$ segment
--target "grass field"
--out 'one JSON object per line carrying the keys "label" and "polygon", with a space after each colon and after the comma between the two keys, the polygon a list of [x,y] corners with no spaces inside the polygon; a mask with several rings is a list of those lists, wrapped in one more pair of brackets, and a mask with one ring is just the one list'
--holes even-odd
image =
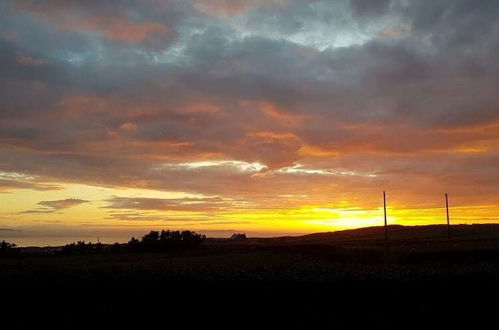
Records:
{"label": "grass field", "polygon": [[446,228],[437,226],[390,228],[391,239],[387,249],[381,237],[381,228],[369,228],[343,232],[315,234],[299,237],[256,239],[239,242],[213,238],[198,248],[152,253],[105,253],[92,255],[34,255],[27,253],[0,259],[0,278],[4,317],[12,329],[29,329],[42,324],[55,328],[113,328],[165,326],[180,321],[189,326],[216,325],[220,327],[242,324],[256,326],[260,325],[315,327],[326,325],[346,327],[354,325],[375,326],[474,324],[494,319],[497,294],[499,290],[499,225],[463,226],[453,228],[453,240],[449,243],[440,235]]}

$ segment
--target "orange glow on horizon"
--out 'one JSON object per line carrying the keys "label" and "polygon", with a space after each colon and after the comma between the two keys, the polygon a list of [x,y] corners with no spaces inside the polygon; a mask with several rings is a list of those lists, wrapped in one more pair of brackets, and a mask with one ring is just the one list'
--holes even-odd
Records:
{"label": "orange glow on horizon", "polygon": [[[327,203],[307,204],[302,196],[283,196],[288,206],[276,208],[264,208],[258,205],[247,205],[243,202],[212,198],[182,193],[171,193],[140,189],[120,188],[108,188],[69,184],[60,184],[64,189],[35,192],[24,190],[14,190],[1,196],[6,206],[2,209],[3,225],[22,230],[39,230],[46,231],[48,236],[58,232],[78,232],[97,231],[103,237],[114,232],[143,232],[156,229],[186,229],[211,233],[215,236],[223,235],[217,233],[223,231],[232,231],[254,233],[258,236],[295,235],[317,232],[332,231],[362,227],[383,225],[383,214],[382,205],[372,206],[359,206],[345,200],[332,205]],[[407,205],[388,204],[388,224],[412,225],[445,224],[445,210],[442,198],[440,206],[411,208]],[[451,224],[489,223],[499,222],[499,217],[491,217],[490,214],[499,214],[497,205],[482,205],[454,206],[451,195]],[[174,210],[134,209],[142,201],[180,201],[184,207]],[[74,205],[63,202],[59,203],[64,208],[54,209],[41,204],[39,200],[63,200],[65,196],[87,196],[85,201],[78,205]],[[139,199],[128,208],[118,209],[109,208],[113,197]],[[195,208],[206,201],[216,203],[215,208],[206,210]]]}

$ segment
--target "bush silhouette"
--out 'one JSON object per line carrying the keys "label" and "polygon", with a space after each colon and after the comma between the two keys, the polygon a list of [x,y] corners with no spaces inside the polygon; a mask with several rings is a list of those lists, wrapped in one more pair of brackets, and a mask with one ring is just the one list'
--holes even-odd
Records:
{"label": "bush silhouette", "polygon": [[20,251],[17,247],[17,245],[13,243],[10,243],[4,240],[3,239],[0,243],[0,255],[14,255],[19,253]]}
{"label": "bush silhouette", "polygon": [[121,250],[121,244],[116,242],[116,243],[113,244],[110,249],[111,251],[111,252],[115,253],[119,253]]}
{"label": "bush silhouette", "polygon": [[0,243],[0,250],[5,251],[3,250],[15,249],[17,247],[16,244],[7,242],[8,241],[2,240]]}
{"label": "bush silhouette", "polygon": [[137,251],[140,247],[140,241],[134,237],[133,236],[127,244],[127,249],[131,251]]}

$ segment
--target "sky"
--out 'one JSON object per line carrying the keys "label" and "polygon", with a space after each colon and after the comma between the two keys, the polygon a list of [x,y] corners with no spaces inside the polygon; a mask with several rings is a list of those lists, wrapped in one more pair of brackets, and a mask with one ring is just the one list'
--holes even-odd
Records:
{"label": "sky", "polygon": [[340,0],[336,1],[296,0],[42,0],[0,1],[0,237],[22,244],[53,244],[78,238],[125,241],[129,237],[154,229],[193,230],[213,236],[227,236],[237,231],[256,236],[291,235],[383,224],[382,191],[387,190],[389,224],[415,225],[445,223],[444,193],[449,193],[452,223],[499,222],[499,22],[499,1],[490,0]]}

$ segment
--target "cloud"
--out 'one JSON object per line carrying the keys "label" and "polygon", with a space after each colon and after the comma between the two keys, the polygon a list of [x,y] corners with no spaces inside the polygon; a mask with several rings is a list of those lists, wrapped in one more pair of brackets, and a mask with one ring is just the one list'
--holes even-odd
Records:
{"label": "cloud", "polygon": [[235,201],[227,200],[220,197],[192,198],[169,199],[151,198],[142,198],[114,197],[106,201],[108,202],[108,208],[115,209],[128,209],[147,210],[170,211],[213,211],[215,210],[220,211],[226,208],[237,204]]}
{"label": "cloud", "polygon": [[126,13],[129,11],[117,2],[109,2],[105,4],[99,4],[95,3],[92,5],[87,4],[83,1],[54,1],[50,3],[42,3],[35,1],[14,1],[14,8],[18,10],[26,11],[45,19],[62,30],[79,32],[84,31],[99,31],[107,38],[114,41],[137,42],[143,42],[154,37],[162,39],[167,42],[175,35],[172,30],[160,22],[137,21],[133,19]]}
{"label": "cloud", "polygon": [[90,202],[87,200],[75,198],[68,198],[60,200],[41,201],[37,203],[39,205],[43,207],[41,208],[30,210],[28,210],[21,212],[22,214],[39,213],[43,214],[44,213],[50,213],[80,205],[86,203]]}
{"label": "cloud", "polygon": [[193,5],[193,9],[194,8],[199,11],[206,14],[225,17],[244,13],[252,9],[264,7],[284,6],[287,2],[286,0],[254,0],[250,1],[240,0],[196,0]]}
{"label": "cloud", "polygon": [[16,57],[17,63],[28,66],[42,66],[46,64],[48,62],[38,59],[18,53]]}
{"label": "cloud", "polygon": [[15,232],[20,231],[22,230],[11,228],[0,228],[0,232]]}
{"label": "cloud", "polygon": [[66,198],[68,199],[58,200],[46,201],[42,201],[38,203],[39,205],[51,208],[55,210],[65,209],[85,203],[88,203],[89,201],[81,199],[73,198]]}
{"label": "cloud", "polygon": [[[221,200],[110,199],[109,206],[117,209],[188,212],[236,209],[243,200],[254,208],[289,207],[360,197],[358,203],[374,204],[364,197],[388,185],[408,192],[405,199],[423,200],[429,181],[438,190],[451,189],[476,202],[475,187],[481,186],[481,196],[494,204],[497,199],[499,178],[496,170],[499,140],[498,81],[499,24],[494,14],[499,8],[497,1],[384,1],[182,1],[102,2],[72,1],[10,1],[0,4],[0,121],[0,170],[39,176],[41,181],[2,179],[0,189],[55,189],[56,185],[43,182],[80,183],[108,187],[136,187],[217,197]],[[63,209],[65,203],[44,205],[47,211]],[[290,200],[275,196],[305,194],[306,198]]]}
{"label": "cloud", "polygon": [[373,0],[369,1],[357,0],[352,0],[350,1],[352,8],[353,12],[359,15],[378,15],[385,14],[392,0]]}
{"label": "cloud", "polygon": [[62,188],[56,185],[39,183],[34,182],[3,179],[0,179],[0,192],[4,191],[8,191],[18,189],[29,189],[41,191],[58,190]]}

